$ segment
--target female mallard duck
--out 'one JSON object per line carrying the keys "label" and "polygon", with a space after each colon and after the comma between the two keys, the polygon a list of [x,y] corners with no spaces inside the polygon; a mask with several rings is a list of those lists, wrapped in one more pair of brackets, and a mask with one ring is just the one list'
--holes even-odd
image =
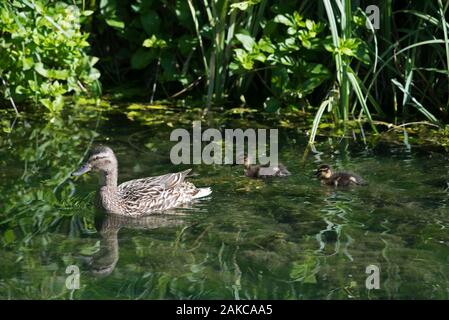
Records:
{"label": "female mallard duck", "polygon": [[288,170],[284,165],[280,163],[275,166],[270,166],[269,164],[261,165],[256,165],[252,164],[248,156],[243,156],[244,173],[246,177],[255,178],[259,178],[266,179],[272,177],[285,177],[291,175],[291,174]]}
{"label": "female mallard duck", "polygon": [[176,207],[189,202],[197,198],[205,197],[211,193],[210,188],[196,188],[192,183],[183,181],[191,169],[180,172],[167,174],[154,177],[150,177],[127,181],[117,186],[118,166],[117,160],[113,152],[109,147],[104,146],[100,146],[93,149],[87,162],[71,175],[78,176],[91,171],[98,171],[100,174],[100,187],[97,194],[98,206],[106,212],[122,215],[131,216],[137,216],[151,213]]}
{"label": "female mallard duck", "polygon": [[316,176],[320,179],[323,185],[328,185],[337,187],[340,186],[360,185],[364,185],[367,183],[359,176],[351,173],[343,172],[333,172],[331,167],[328,165],[321,165],[316,172]]}

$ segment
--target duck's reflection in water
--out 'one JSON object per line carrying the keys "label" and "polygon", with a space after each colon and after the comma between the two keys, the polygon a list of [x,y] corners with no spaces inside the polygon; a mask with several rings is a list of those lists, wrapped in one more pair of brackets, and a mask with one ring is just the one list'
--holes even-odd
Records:
{"label": "duck's reflection in water", "polygon": [[174,227],[184,225],[188,222],[185,219],[186,215],[180,214],[158,214],[136,217],[129,217],[107,214],[100,221],[99,232],[101,236],[99,251],[87,259],[87,264],[91,274],[95,276],[102,277],[106,276],[112,273],[119,259],[119,245],[118,234],[121,228],[140,230],[149,230],[164,227]]}

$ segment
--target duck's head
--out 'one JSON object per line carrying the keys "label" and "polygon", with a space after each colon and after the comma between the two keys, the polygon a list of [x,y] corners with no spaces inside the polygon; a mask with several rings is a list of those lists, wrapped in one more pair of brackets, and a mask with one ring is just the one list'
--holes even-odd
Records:
{"label": "duck's head", "polygon": [[329,165],[325,164],[319,166],[315,174],[319,179],[329,179],[332,175],[332,169]]}
{"label": "duck's head", "polygon": [[90,171],[98,171],[106,173],[111,172],[117,167],[117,160],[112,149],[106,146],[100,146],[102,145],[96,147],[91,151],[88,159],[84,165],[79,168],[79,169],[72,173],[73,176],[79,176]]}

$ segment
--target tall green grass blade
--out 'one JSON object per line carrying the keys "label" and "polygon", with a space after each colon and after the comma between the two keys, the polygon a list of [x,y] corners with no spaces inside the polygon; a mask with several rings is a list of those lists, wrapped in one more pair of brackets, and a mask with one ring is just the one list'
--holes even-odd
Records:
{"label": "tall green grass blade", "polygon": [[[449,94],[449,48],[448,29],[447,24],[445,18],[445,13],[441,0],[438,0],[439,11],[441,19],[441,26],[443,30],[444,37],[445,43],[446,63],[446,66],[448,74],[448,92]],[[449,109],[449,95],[448,95],[448,99],[446,105],[446,109]]]}
{"label": "tall green grass blade", "polygon": [[[329,23],[332,37],[332,41],[335,48],[339,48],[339,37],[335,17],[332,6],[330,2],[330,0],[323,0]],[[341,55],[337,54],[335,54],[336,67],[337,71],[337,78],[339,82],[341,82],[342,68],[342,64]]]}
{"label": "tall green grass blade", "polygon": [[368,22],[369,29],[371,32],[373,36],[374,44],[374,64],[372,68],[373,72],[375,72],[376,71],[379,57],[378,50],[378,45],[376,31],[374,28],[374,27],[370,20],[366,14],[363,10],[359,10],[359,11],[365,17],[367,22]]}
{"label": "tall green grass blade", "polygon": [[205,74],[208,75],[209,73],[208,69],[208,65],[206,57],[203,43],[199,28],[199,23],[196,15],[196,11],[194,6],[192,0],[187,0],[192,17],[193,23],[194,21],[195,30],[202,55],[203,65],[204,63]]}
{"label": "tall green grass blade", "polygon": [[332,98],[328,98],[323,101],[320,105],[316,114],[313,122],[309,139],[309,145],[313,145],[319,126],[322,116],[326,108],[327,107],[333,102]]}
{"label": "tall green grass blade", "polygon": [[385,60],[379,68],[374,74],[368,87],[368,92],[370,91],[375,82],[376,82],[379,75],[384,68],[390,66],[390,62],[398,56],[403,53],[414,48],[431,44],[441,44],[445,43],[445,41],[441,39],[435,39],[431,40],[428,40],[415,43],[404,48],[395,53],[396,54],[389,57],[389,58]]}
{"label": "tall green grass blade", "polygon": [[365,114],[372,128],[375,133],[378,133],[376,128],[372,120],[371,114],[365,100],[365,98],[360,86],[359,82],[354,73],[352,70],[348,68],[348,72],[347,74],[348,78],[357,97],[359,102],[360,103]]}
{"label": "tall green grass blade", "polygon": [[438,123],[438,121],[434,115],[430,112],[418,101],[403,87],[401,83],[400,83],[395,79],[391,79],[392,83],[398,87],[403,93],[404,94],[409,95],[409,96],[411,100],[414,104],[413,104],[419,112],[420,112],[425,116],[433,123]]}

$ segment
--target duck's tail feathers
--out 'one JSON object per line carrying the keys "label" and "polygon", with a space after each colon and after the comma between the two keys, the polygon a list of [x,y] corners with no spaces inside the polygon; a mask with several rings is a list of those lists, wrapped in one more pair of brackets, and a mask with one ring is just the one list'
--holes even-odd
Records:
{"label": "duck's tail feathers", "polygon": [[198,188],[198,192],[193,196],[193,199],[205,197],[211,194],[212,192],[211,188],[209,187],[205,188]]}

